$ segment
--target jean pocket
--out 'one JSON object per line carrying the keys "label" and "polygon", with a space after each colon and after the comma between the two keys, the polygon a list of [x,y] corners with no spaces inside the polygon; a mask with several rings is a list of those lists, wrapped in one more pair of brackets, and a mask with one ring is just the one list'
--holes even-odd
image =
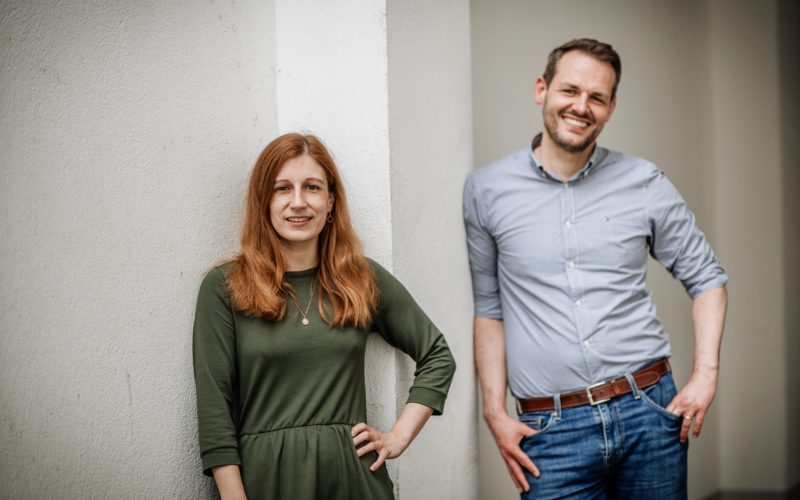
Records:
{"label": "jean pocket", "polygon": [[677,393],[671,374],[667,374],[662,377],[660,381],[652,386],[640,391],[643,401],[651,408],[660,414],[672,424],[682,422],[683,417],[666,409],[666,406],[670,403]]}
{"label": "jean pocket", "polygon": [[642,393],[642,398],[645,402],[650,407],[667,418],[674,421],[681,421],[683,417],[672,412],[668,410],[663,406],[652,399],[645,393]]}
{"label": "jean pocket", "polygon": [[555,412],[534,412],[530,413],[523,413],[519,415],[520,421],[537,431],[536,435],[546,432],[551,429],[557,420]]}

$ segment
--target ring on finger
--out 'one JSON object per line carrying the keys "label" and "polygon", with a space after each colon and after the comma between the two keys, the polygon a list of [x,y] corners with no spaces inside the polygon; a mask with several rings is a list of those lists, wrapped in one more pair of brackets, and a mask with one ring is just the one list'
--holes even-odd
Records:
{"label": "ring on finger", "polygon": [[694,420],[694,416],[684,415],[683,418],[685,420]]}

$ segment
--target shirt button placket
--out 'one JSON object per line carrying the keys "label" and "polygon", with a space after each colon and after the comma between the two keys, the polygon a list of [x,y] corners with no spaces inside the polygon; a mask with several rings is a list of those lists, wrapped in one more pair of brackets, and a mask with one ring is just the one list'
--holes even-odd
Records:
{"label": "shirt button placket", "polygon": [[564,222],[565,246],[565,252],[564,256],[566,272],[569,280],[573,303],[575,310],[574,316],[575,320],[575,330],[584,356],[591,355],[587,352],[591,347],[591,341],[584,338],[587,332],[583,331],[585,308],[582,283],[578,261],[578,243],[575,207],[574,197],[574,187],[568,182],[564,182],[562,191],[564,212],[567,216]]}

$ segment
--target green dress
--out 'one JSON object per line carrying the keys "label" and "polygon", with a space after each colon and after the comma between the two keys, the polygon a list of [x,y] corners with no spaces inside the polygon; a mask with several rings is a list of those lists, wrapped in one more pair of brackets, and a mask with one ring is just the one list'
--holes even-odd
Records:
{"label": "green dress", "polygon": [[[296,306],[290,301],[284,321],[278,323],[247,316],[232,309],[226,285],[227,266],[216,267],[205,277],[199,291],[193,338],[193,352],[201,455],[204,472],[209,476],[213,467],[229,464],[239,464],[248,499],[393,499],[393,486],[384,465],[374,473],[367,468],[378,458],[374,452],[358,458],[350,434],[352,425],[366,421],[366,400],[364,374],[364,357],[368,332],[377,331],[386,341],[410,355],[417,362],[414,381],[406,401],[424,404],[440,415],[456,364],[443,337],[406,290],[391,274],[370,260],[381,295],[380,304],[370,329],[328,327],[319,314],[315,298],[308,313],[309,326],[303,326]],[[316,270],[286,273],[302,308],[306,308]]]}

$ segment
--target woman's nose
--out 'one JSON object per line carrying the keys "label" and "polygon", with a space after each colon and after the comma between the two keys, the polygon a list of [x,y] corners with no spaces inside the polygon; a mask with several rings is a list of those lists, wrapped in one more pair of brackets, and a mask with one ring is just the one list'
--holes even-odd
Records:
{"label": "woman's nose", "polygon": [[295,189],[292,194],[291,201],[291,207],[301,207],[305,206],[305,200],[303,194],[302,189]]}

